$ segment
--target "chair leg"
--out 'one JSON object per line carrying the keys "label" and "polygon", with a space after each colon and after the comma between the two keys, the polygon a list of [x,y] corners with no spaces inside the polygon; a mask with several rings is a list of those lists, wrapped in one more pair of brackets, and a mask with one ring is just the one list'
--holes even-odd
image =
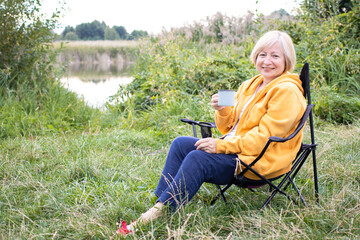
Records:
{"label": "chair leg", "polygon": [[225,196],[224,193],[231,185],[232,187],[232,183],[229,184],[225,187],[222,189],[221,189],[220,185],[216,185],[218,190],[219,190],[219,194],[213,198],[213,199],[210,204],[211,205],[213,205],[219,198],[221,196],[225,204],[227,204],[227,201]]}
{"label": "chair leg", "polygon": [[297,203],[298,202],[287,194],[280,190],[280,187],[279,187],[273,191],[269,198],[268,198],[260,209],[260,211],[266,207],[271,201],[278,192],[283,194],[285,196],[291,201],[293,201],[296,205]]}
{"label": "chair leg", "polygon": [[218,199],[220,195],[221,194],[219,194],[215,196],[210,203],[211,206],[215,204],[215,203]]}
{"label": "chair leg", "polygon": [[[271,201],[273,198],[278,192],[282,194],[288,198],[288,199],[292,201],[296,204],[298,204],[297,201],[283,191],[287,190],[286,189],[289,183],[289,181],[293,183],[294,184],[292,180],[290,175],[288,175],[284,177],[284,178],[278,185],[274,187],[270,185],[274,189],[272,193],[269,198],[268,198],[260,209],[261,210],[267,206]],[[286,181],[288,182],[284,189],[285,190],[281,190],[281,189]],[[302,199],[303,200],[302,196],[300,195]]]}
{"label": "chair leg", "polygon": [[292,185],[298,193],[301,200],[304,205],[306,206],[306,203],[300,191],[297,187],[295,183],[294,183],[292,178],[291,177],[290,175],[289,177],[289,181],[290,181]]}
{"label": "chair leg", "polygon": [[217,184],[218,191],[219,189],[219,194],[220,194],[225,204],[227,204],[226,197],[225,199],[224,193],[227,189],[228,188],[220,189],[222,188],[218,185]]}
{"label": "chair leg", "polygon": [[314,181],[315,193],[316,203],[319,203],[319,197],[318,180],[317,169],[316,158],[315,149],[312,150],[313,158],[313,167],[314,177]]}
{"label": "chair leg", "polygon": [[260,212],[262,210],[269,204],[276,193],[273,192],[271,196],[268,198],[260,209]]}

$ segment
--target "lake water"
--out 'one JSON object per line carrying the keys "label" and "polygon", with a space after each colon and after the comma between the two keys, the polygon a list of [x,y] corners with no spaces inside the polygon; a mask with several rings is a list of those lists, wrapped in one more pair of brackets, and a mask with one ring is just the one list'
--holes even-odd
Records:
{"label": "lake water", "polygon": [[83,97],[85,102],[90,106],[100,108],[109,100],[109,97],[116,94],[118,90],[120,85],[125,85],[130,83],[133,79],[130,75],[129,71],[131,67],[130,65],[119,67],[118,68],[111,65],[105,66],[94,65],[90,66],[87,64],[85,65],[77,64],[75,65],[70,65],[67,73],[60,81],[63,85],[65,87],[71,91],[77,93],[79,97]]}

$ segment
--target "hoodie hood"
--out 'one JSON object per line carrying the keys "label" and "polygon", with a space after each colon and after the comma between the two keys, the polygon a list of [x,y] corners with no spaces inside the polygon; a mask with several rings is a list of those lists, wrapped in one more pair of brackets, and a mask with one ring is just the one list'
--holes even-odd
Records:
{"label": "hoodie hood", "polygon": [[[304,91],[302,87],[302,83],[299,77],[299,75],[287,72],[273,80],[263,88],[261,92],[265,93],[274,86],[280,83],[284,83],[287,82],[295,84],[302,93],[303,95]],[[248,83],[248,87],[247,87],[245,92],[243,93],[246,95],[253,95],[255,91],[258,86],[263,80],[263,76],[260,74],[251,79]]]}

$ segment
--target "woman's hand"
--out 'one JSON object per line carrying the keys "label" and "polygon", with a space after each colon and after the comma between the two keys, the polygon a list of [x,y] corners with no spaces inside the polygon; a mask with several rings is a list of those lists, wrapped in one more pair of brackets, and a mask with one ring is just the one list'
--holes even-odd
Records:
{"label": "woman's hand", "polygon": [[197,150],[201,150],[210,153],[216,153],[216,139],[210,138],[205,138],[198,140],[195,144],[195,145],[197,148]]}
{"label": "woman's hand", "polygon": [[225,107],[223,106],[219,106],[218,103],[218,94],[214,94],[212,97],[211,101],[211,105],[214,109],[219,111],[224,109]]}

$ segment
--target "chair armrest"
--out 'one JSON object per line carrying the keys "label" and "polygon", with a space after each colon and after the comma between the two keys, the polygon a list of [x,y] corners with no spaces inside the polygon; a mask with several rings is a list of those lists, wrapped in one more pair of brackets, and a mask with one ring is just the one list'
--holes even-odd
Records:
{"label": "chair armrest", "polygon": [[205,122],[196,121],[188,119],[186,119],[182,118],[181,121],[189,124],[192,125],[193,129],[194,138],[195,137],[197,137],[195,126],[196,125],[200,126],[201,132],[201,134],[203,138],[212,137],[212,133],[211,129],[216,127],[215,123]]}
{"label": "chair armrest", "polygon": [[205,127],[216,128],[216,127],[215,123],[211,122],[193,121],[195,120],[186,119],[182,118],[181,121],[185,123],[198,125],[201,127]]}

